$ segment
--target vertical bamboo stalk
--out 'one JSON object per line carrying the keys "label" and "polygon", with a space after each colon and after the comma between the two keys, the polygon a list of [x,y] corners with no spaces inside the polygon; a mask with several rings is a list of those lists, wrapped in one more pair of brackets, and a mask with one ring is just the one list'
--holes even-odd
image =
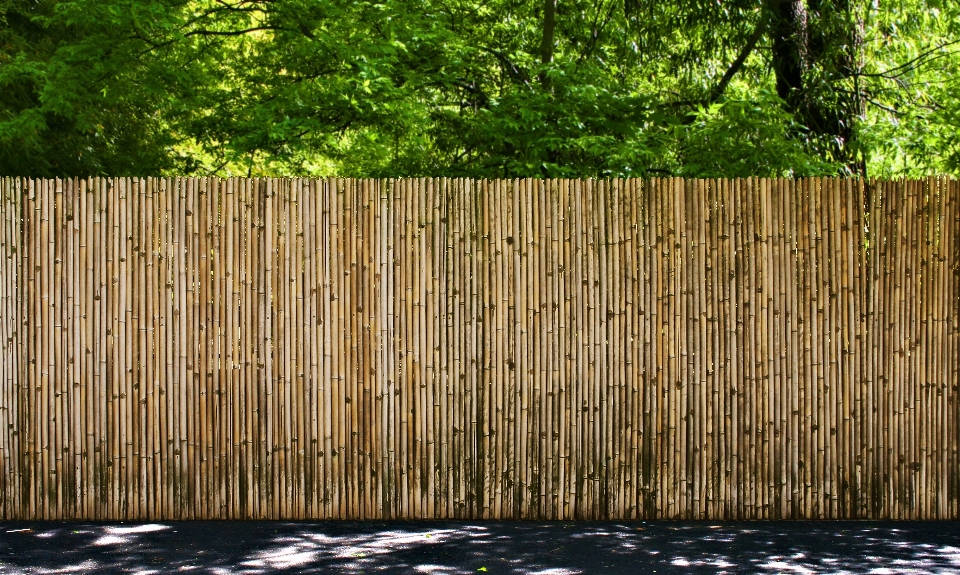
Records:
{"label": "vertical bamboo stalk", "polygon": [[842,427],[843,383],[842,362],[846,353],[842,341],[843,321],[841,317],[844,293],[842,264],[843,260],[842,244],[843,220],[838,182],[834,177],[827,181],[831,209],[830,216],[831,223],[829,248],[830,264],[828,273],[830,305],[830,362],[827,418],[823,430],[827,452],[825,462],[825,475],[826,517],[832,519],[838,518],[840,478],[838,472],[842,455]]}
{"label": "vertical bamboo stalk", "polygon": [[[0,402],[0,427],[8,429],[12,428],[11,398],[10,392],[17,381],[11,370],[16,361],[14,355],[17,351],[11,345],[19,316],[14,310],[14,301],[11,297],[12,287],[16,274],[14,267],[15,259],[12,243],[14,223],[19,220],[19,214],[14,214],[10,177],[0,177],[0,312],[5,320],[0,323]],[[12,435],[9,431],[0,442],[0,448],[3,465],[0,469],[2,488],[0,495],[0,512],[4,519],[12,515],[10,507],[14,455],[11,451]]]}
{"label": "vertical bamboo stalk", "polygon": [[464,414],[465,364],[464,323],[469,313],[464,306],[466,286],[463,281],[466,248],[464,244],[464,196],[460,180],[440,179],[430,182],[431,196],[436,196],[435,205],[440,209],[440,225],[433,231],[437,254],[434,259],[436,268],[431,274],[436,278],[438,307],[435,320],[439,337],[432,343],[440,347],[434,355],[439,361],[434,377],[438,386],[436,398],[431,413],[439,406],[438,419],[433,423],[439,433],[436,459],[437,471],[433,474],[437,482],[435,495],[442,504],[435,512],[449,516],[462,517],[465,511],[467,482],[466,475],[467,460]]}
{"label": "vertical bamboo stalk", "polygon": [[908,466],[905,470],[906,484],[900,488],[904,493],[904,516],[911,518],[924,513],[926,508],[923,498],[925,484],[925,450],[924,429],[927,425],[928,410],[923,409],[923,396],[926,385],[925,360],[926,353],[923,344],[923,333],[926,322],[925,311],[925,288],[928,280],[925,268],[927,257],[925,252],[924,213],[923,181],[912,181],[907,183],[909,203],[907,234],[909,277],[911,295],[907,312],[909,319],[909,331],[906,342],[910,364],[906,372],[909,376],[901,383],[905,386],[903,406],[907,421],[909,438],[905,454],[901,451],[896,454],[899,461],[899,455],[906,455]]}
{"label": "vertical bamboo stalk", "polygon": [[69,429],[68,416],[66,342],[65,337],[67,297],[64,273],[65,243],[65,197],[68,193],[64,189],[69,183],[57,178],[53,184],[49,245],[52,256],[49,262],[53,270],[50,296],[52,328],[46,336],[51,339],[52,355],[49,362],[51,420],[46,424],[50,426],[49,435],[49,452],[51,476],[49,480],[50,519],[63,518],[65,498],[64,483],[67,478],[63,453],[69,438],[64,432]]}
{"label": "vertical bamboo stalk", "polygon": [[884,516],[897,520],[903,516],[903,502],[907,495],[898,489],[910,474],[905,460],[900,460],[898,455],[911,456],[912,431],[908,414],[910,387],[906,382],[911,376],[912,360],[908,351],[913,330],[910,301],[912,297],[913,282],[906,272],[912,273],[912,259],[913,251],[910,247],[909,229],[913,219],[909,184],[902,180],[896,183],[895,190],[897,206],[887,213],[892,222],[892,249],[888,252],[887,269],[894,288],[888,293],[884,312],[889,314],[886,323],[889,346],[897,351],[889,356],[886,375],[883,380],[884,417],[881,473],[883,477],[884,505]]}
{"label": "vertical bamboo stalk", "polygon": [[790,344],[798,335],[792,328],[793,311],[790,306],[796,295],[797,284],[791,280],[797,261],[793,239],[790,233],[790,209],[796,197],[786,189],[776,189],[776,183],[764,178],[755,183],[767,203],[765,214],[770,220],[774,236],[770,251],[773,259],[765,263],[764,272],[769,274],[770,282],[771,314],[766,317],[771,330],[764,353],[770,355],[771,369],[762,385],[768,401],[763,403],[767,415],[763,419],[764,447],[770,459],[766,461],[764,493],[767,497],[768,507],[763,508],[763,516],[767,518],[783,518],[786,512],[786,475],[788,466],[785,449],[781,450],[774,440],[777,435],[787,436],[788,410],[783,409],[783,404],[788,402],[790,389],[797,384],[790,366]]}
{"label": "vertical bamboo stalk", "polygon": [[[9,239],[14,220],[10,196],[10,185],[8,177],[0,177],[0,312],[5,321],[0,321],[0,428],[6,428],[11,418],[9,410],[11,403],[8,393],[15,380],[8,371],[13,362],[10,345],[7,340],[12,340],[12,331],[9,324],[18,316],[13,310],[9,296],[9,287],[15,272],[11,269],[13,258]],[[0,472],[0,517],[9,517],[8,505],[10,501],[9,486],[11,482],[11,463],[10,443],[11,435],[8,431],[6,436],[0,440],[0,456],[2,460]]]}
{"label": "vertical bamboo stalk", "polygon": [[864,485],[866,494],[863,499],[862,516],[875,518],[880,515],[882,501],[878,476],[878,431],[882,413],[875,410],[878,399],[879,379],[883,377],[883,345],[882,309],[880,305],[885,291],[881,277],[883,261],[882,257],[883,236],[886,227],[881,209],[886,199],[886,189],[873,181],[869,185],[870,203],[868,207],[870,231],[867,273],[868,277],[867,331],[869,344],[868,357],[868,374],[866,386],[865,434],[864,449]]}
{"label": "vertical bamboo stalk", "polygon": [[[410,486],[411,510],[415,518],[425,518],[425,491],[421,488],[426,460],[425,447],[425,426],[427,414],[425,408],[425,379],[423,342],[425,337],[423,311],[425,260],[421,223],[422,219],[421,207],[422,181],[418,179],[412,179],[411,184],[408,241],[413,255],[409,285],[410,295],[410,351],[411,355],[409,413],[410,420],[411,454],[413,459],[410,463]],[[473,371],[482,369],[481,365],[475,363]]]}
{"label": "vertical bamboo stalk", "polygon": [[577,334],[571,344],[571,351],[573,358],[571,377],[574,382],[571,397],[571,418],[569,423],[571,442],[571,455],[569,492],[570,506],[570,518],[575,519],[585,517],[584,482],[586,459],[586,447],[584,418],[586,391],[586,380],[585,325],[586,319],[584,308],[586,300],[583,285],[586,280],[584,273],[583,260],[585,254],[583,192],[585,185],[581,180],[573,180],[571,188],[570,210],[571,218],[571,244],[569,265],[571,269],[571,297],[572,331]]}
{"label": "vertical bamboo stalk", "polygon": [[82,497],[81,458],[83,434],[83,422],[81,416],[80,362],[83,357],[79,354],[81,317],[79,312],[82,280],[79,261],[79,241],[78,212],[80,207],[79,180],[74,178],[68,181],[69,195],[66,202],[65,245],[64,262],[67,296],[64,332],[67,343],[65,350],[67,369],[65,380],[68,400],[69,444],[65,446],[64,466],[65,474],[64,497],[64,516],[74,519],[81,513]]}
{"label": "vertical bamboo stalk", "polygon": [[291,412],[291,487],[293,494],[291,504],[291,518],[305,519],[307,486],[305,481],[307,472],[306,459],[309,452],[309,441],[305,424],[307,406],[309,399],[308,378],[309,344],[307,340],[309,333],[309,327],[305,332],[305,319],[308,313],[307,304],[306,245],[305,217],[308,209],[303,178],[296,178],[291,181],[293,202],[291,215],[294,238],[294,247],[291,283],[293,290],[292,297],[295,302],[295,324],[291,326],[294,337],[294,355],[293,386],[291,394],[291,404],[288,408]]}
{"label": "vertical bamboo stalk", "polygon": [[16,209],[14,183],[11,177],[1,177],[0,182],[0,310],[5,321],[0,322],[0,382],[3,413],[0,413],[0,426],[8,430],[2,442],[3,457],[2,478],[2,518],[15,518],[13,487],[16,483],[16,462],[19,458],[14,446],[14,429],[18,413],[15,404],[15,390],[20,384],[16,366],[20,349],[14,345],[15,333],[21,327],[18,300],[14,294],[19,276],[19,255],[13,240],[19,233],[20,215]]}
{"label": "vertical bamboo stalk", "polygon": [[339,371],[339,345],[342,341],[340,334],[338,306],[339,287],[337,275],[340,271],[341,258],[338,252],[339,215],[335,179],[329,178],[323,181],[322,200],[324,204],[322,226],[323,231],[322,242],[324,247],[323,280],[325,289],[323,297],[324,337],[323,373],[322,378],[324,383],[323,400],[324,439],[322,460],[324,467],[324,517],[335,518],[339,508],[338,502],[340,491],[338,481],[339,457],[334,457],[337,447],[338,433],[336,420],[339,415],[338,383]]}
{"label": "vertical bamboo stalk", "polygon": [[131,260],[132,234],[132,224],[134,220],[136,196],[130,178],[120,178],[117,207],[118,253],[117,276],[117,351],[116,355],[117,369],[117,401],[119,408],[120,434],[118,440],[119,479],[118,484],[120,510],[118,516],[124,519],[133,519],[136,513],[136,459],[134,455],[134,445],[136,438],[134,415],[136,402],[133,387],[133,348],[136,341],[136,328],[133,321],[133,264]]}
{"label": "vertical bamboo stalk", "polygon": [[130,462],[130,518],[141,519],[146,513],[146,503],[148,450],[145,405],[146,393],[144,362],[140,362],[140,354],[146,347],[145,277],[144,272],[145,263],[142,253],[142,237],[144,218],[144,191],[142,182],[137,177],[129,181],[129,198],[128,259],[130,268],[129,311],[128,335],[130,339],[128,356],[130,360],[128,364],[130,417],[130,448],[132,452]]}
{"label": "vertical bamboo stalk", "polygon": [[22,327],[19,300],[16,296],[17,284],[20,280],[20,255],[15,244],[15,239],[20,233],[20,214],[15,200],[16,188],[15,180],[10,177],[0,177],[0,311],[5,321],[0,322],[0,383],[3,412],[0,416],[0,426],[8,430],[2,444],[3,454],[2,472],[1,512],[4,519],[17,517],[15,506],[15,490],[19,453],[15,446],[15,429],[19,414],[16,405],[16,390],[22,383],[18,373],[18,355],[23,351],[13,343],[17,340],[15,334]]}
{"label": "vertical bamboo stalk", "polygon": [[888,270],[892,270],[893,289],[888,294],[886,310],[891,311],[887,324],[888,343],[900,353],[889,355],[889,362],[883,383],[885,388],[881,395],[884,400],[883,412],[884,417],[881,473],[883,477],[884,505],[885,518],[900,519],[901,513],[900,502],[903,498],[897,488],[907,471],[898,457],[900,446],[910,440],[910,430],[903,429],[907,424],[905,407],[909,391],[903,380],[909,377],[910,361],[908,347],[913,329],[910,313],[911,280],[904,273],[912,267],[908,227],[913,218],[909,215],[912,207],[906,182],[902,179],[895,184],[897,208],[888,212],[894,233],[892,250],[888,254]]}
{"label": "vertical bamboo stalk", "polygon": [[932,325],[931,286],[934,280],[934,255],[931,250],[933,240],[930,228],[931,221],[935,217],[935,185],[928,179],[914,183],[918,190],[917,206],[919,213],[916,240],[919,244],[919,258],[921,297],[917,304],[920,318],[920,328],[914,348],[919,352],[919,372],[915,412],[918,420],[919,462],[920,466],[919,473],[918,502],[913,517],[922,518],[928,517],[933,506],[932,496],[935,492],[933,472],[935,465],[932,456],[934,451],[929,432],[936,423],[936,406],[931,396],[930,361],[935,349],[928,344]]}
{"label": "vertical bamboo stalk", "polygon": [[647,310],[642,298],[646,288],[648,270],[640,256],[645,245],[645,223],[641,219],[642,181],[632,178],[624,181],[624,214],[622,231],[624,239],[624,264],[627,281],[624,304],[624,336],[628,346],[624,356],[627,398],[626,417],[630,424],[624,454],[626,460],[625,475],[626,494],[624,519],[636,519],[641,517],[642,499],[647,483],[645,469],[646,457],[643,445],[647,437],[644,412],[644,399],[648,384],[645,373],[643,324]]}
{"label": "vertical bamboo stalk", "polygon": [[610,450],[606,455],[607,496],[606,517],[621,519],[624,515],[623,507],[625,492],[623,451],[629,431],[627,422],[623,416],[628,408],[625,387],[623,352],[628,348],[628,341],[623,334],[622,307],[626,284],[622,267],[623,234],[620,228],[623,220],[622,191],[619,179],[607,181],[604,221],[605,256],[601,262],[605,264],[602,287],[607,299],[604,314],[607,319],[606,342],[606,359],[607,377],[605,415],[605,432]]}
{"label": "vertical bamboo stalk", "polygon": [[309,440],[305,423],[309,399],[308,377],[309,371],[309,327],[305,330],[305,321],[309,314],[307,298],[308,282],[306,272],[307,259],[306,242],[306,220],[308,205],[303,178],[295,178],[292,182],[292,196],[294,200],[292,217],[295,246],[291,282],[294,288],[293,296],[296,304],[295,325],[290,327],[295,330],[295,364],[291,407],[293,420],[291,426],[292,491],[293,495],[291,517],[305,519],[307,495],[306,475],[307,471],[307,457],[309,453]]}
{"label": "vertical bamboo stalk", "polygon": [[378,424],[377,434],[374,436],[377,442],[377,489],[376,493],[377,517],[383,519],[391,517],[390,502],[391,453],[390,440],[392,435],[389,406],[391,398],[389,380],[392,375],[389,369],[390,362],[389,357],[392,352],[389,316],[389,287],[392,281],[393,264],[388,246],[392,208],[390,201],[392,197],[388,182],[381,179],[377,186],[377,208],[375,224],[377,278],[374,297],[376,304],[377,323],[376,378],[375,398],[377,402],[376,420]]}
{"label": "vertical bamboo stalk", "polygon": [[944,417],[946,433],[944,439],[944,454],[947,473],[945,484],[945,516],[953,517],[957,516],[958,510],[957,486],[958,478],[954,470],[957,464],[957,431],[960,418],[957,413],[956,362],[957,345],[956,310],[957,277],[949,273],[957,261],[957,233],[960,220],[957,203],[957,196],[960,191],[960,182],[946,178],[943,182],[945,200],[942,221],[942,238],[941,242],[944,285],[942,292],[944,321],[943,331],[944,335],[943,363],[940,374],[944,379]]}
{"label": "vertical bamboo stalk", "polygon": [[173,466],[174,456],[174,415],[173,402],[175,398],[174,383],[177,379],[176,362],[176,349],[173,344],[175,325],[173,307],[177,291],[174,265],[177,259],[172,231],[174,215],[171,208],[176,195],[174,179],[164,178],[158,181],[157,196],[158,214],[160,221],[158,232],[158,295],[160,299],[158,307],[158,374],[164,374],[160,389],[159,409],[162,422],[160,472],[160,484],[162,503],[160,517],[172,520],[175,516],[173,485],[176,470]]}
{"label": "vertical bamboo stalk", "polygon": [[720,440],[722,436],[718,428],[722,406],[718,385],[724,372],[719,360],[719,349],[720,325],[718,292],[721,288],[718,281],[719,253],[721,246],[720,231],[721,219],[717,210],[716,181],[704,179],[701,183],[702,198],[700,202],[704,221],[704,265],[703,318],[706,328],[702,336],[701,380],[704,384],[705,410],[705,450],[702,456],[704,475],[702,479],[704,514],[705,518],[716,518],[719,514],[719,482]]}
{"label": "vertical bamboo stalk", "polygon": [[860,389],[864,378],[863,359],[866,349],[867,338],[864,332],[865,316],[864,298],[866,290],[864,282],[865,272],[864,244],[867,236],[864,223],[862,181],[858,181],[856,185],[848,180],[845,184],[844,196],[847,200],[849,234],[847,246],[847,263],[849,270],[846,275],[850,287],[849,291],[850,310],[847,315],[848,329],[848,343],[850,347],[848,379],[849,399],[849,414],[847,428],[844,438],[847,442],[847,456],[845,462],[845,479],[850,488],[847,492],[846,518],[856,518],[861,494],[860,465],[862,461],[860,452],[862,411]]}
{"label": "vertical bamboo stalk", "polygon": [[240,404],[239,373],[241,362],[241,353],[238,346],[239,294],[238,284],[240,269],[237,252],[240,244],[237,228],[236,178],[230,177],[221,181],[220,191],[219,262],[218,268],[220,276],[220,301],[218,306],[221,340],[219,364],[220,378],[220,394],[217,399],[220,415],[218,428],[221,450],[220,459],[219,512],[224,519],[238,519],[239,480],[237,474],[241,468],[240,462],[241,434],[239,408]]}
{"label": "vertical bamboo stalk", "polygon": [[143,496],[142,518],[155,518],[160,514],[161,484],[159,480],[161,422],[158,417],[158,402],[161,370],[157,366],[162,361],[157,340],[159,313],[158,281],[159,265],[156,234],[160,226],[156,215],[155,180],[150,178],[140,180],[142,220],[139,245],[141,261],[141,292],[144,304],[141,317],[142,345],[139,356],[141,365],[141,400],[144,404],[145,420],[145,434],[146,464],[144,472],[146,478]]}
{"label": "vertical bamboo stalk", "polygon": [[662,487],[664,493],[662,519],[681,519],[682,502],[678,500],[682,468],[680,436],[682,432],[682,408],[680,404],[680,392],[682,383],[679,371],[681,322],[678,316],[682,302],[679,285],[682,257],[682,247],[680,243],[680,227],[683,223],[677,217],[676,203],[680,200],[673,178],[659,179],[657,195],[662,197],[659,204],[662,235],[662,251],[664,264],[661,270],[663,278],[659,291],[661,324],[657,327],[661,335],[661,360],[664,366],[664,387],[662,456],[666,462]]}
{"label": "vertical bamboo stalk", "polygon": [[948,292],[946,267],[949,232],[949,203],[950,181],[940,176],[935,182],[937,187],[935,219],[931,225],[935,240],[933,251],[936,263],[936,277],[932,292],[934,317],[931,335],[931,342],[941,342],[935,348],[931,369],[931,377],[936,388],[935,397],[937,408],[935,427],[932,431],[934,446],[936,453],[936,489],[931,516],[940,519],[948,518],[948,488],[950,472],[947,435],[949,428],[947,409],[949,405],[950,391],[944,367],[947,359],[944,349],[948,347],[949,337],[946,328],[945,296]]}
{"label": "vertical bamboo stalk", "polygon": [[585,308],[584,318],[585,346],[584,355],[585,365],[585,415],[581,423],[586,429],[586,440],[583,447],[585,462],[584,470],[585,474],[584,485],[585,519],[599,519],[603,503],[600,487],[602,478],[602,459],[605,453],[604,438],[601,431],[600,399],[603,364],[601,360],[603,331],[598,272],[599,243],[601,239],[598,232],[602,197],[601,182],[588,180],[585,185],[584,222],[584,256],[583,269],[586,282],[583,296]]}
{"label": "vertical bamboo stalk", "polygon": [[657,178],[654,182],[653,196],[656,200],[657,250],[656,256],[658,281],[656,294],[657,316],[658,320],[655,326],[657,338],[657,364],[661,366],[660,376],[662,397],[661,409],[658,414],[658,452],[663,459],[658,488],[659,496],[658,500],[659,518],[673,518],[675,510],[675,478],[676,462],[674,451],[676,421],[675,404],[676,377],[673,370],[673,361],[675,350],[673,343],[674,316],[670,302],[675,293],[673,289],[675,249],[675,237],[669,219],[673,197],[669,181]]}
{"label": "vertical bamboo stalk", "polygon": [[306,436],[301,447],[303,451],[305,482],[304,519],[320,519],[319,504],[322,500],[319,452],[322,448],[322,434],[319,430],[320,409],[319,398],[323,385],[320,380],[322,343],[322,313],[318,304],[323,292],[319,277],[319,248],[317,230],[321,216],[318,201],[317,179],[310,179],[304,182],[304,294],[305,315],[303,321],[303,328],[305,336],[305,374],[306,410],[304,423]]}
{"label": "vertical bamboo stalk", "polygon": [[275,386],[271,401],[272,415],[270,423],[273,435],[273,502],[272,511],[277,519],[289,517],[292,488],[289,466],[291,453],[290,412],[292,405],[293,366],[295,337],[291,329],[295,324],[295,299],[291,297],[292,260],[295,240],[291,219],[292,204],[290,179],[286,178],[272,179],[275,202],[276,241],[275,266],[272,280],[274,288],[273,356],[275,361]]}
{"label": "vertical bamboo stalk", "polygon": [[40,437],[37,413],[42,409],[40,402],[41,371],[43,363],[42,332],[42,301],[41,297],[43,270],[40,257],[43,226],[42,221],[42,193],[41,182],[29,178],[27,204],[24,209],[25,217],[25,224],[29,225],[30,237],[25,239],[28,262],[24,267],[29,273],[26,314],[29,324],[29,332],[26,337],[29,345],[28,364],[24,365],[27,384],[25,392],[25,413],[33,416],[25,419],[24,431],[27,435],[24,460],[26,468],[25,473],[28,479],[29,491],[25,496],[28,502],[30,517],[39,517],[42,512],[42,505],[39,499],[41,492],[39,482],[43,480],[40,452]]}
{"label": "vertical bamboo stalk", "polygon": [[716,240],[710,236],[714,225],[710,218],[709,182],[699,178],[695,183],[695,202],[697,234],[696,245],[698,275],[693,279],[696,283],[697,333],[698,339],[695,343],[697,351],[694,361],[694,368],[698,382],[697,412],[695,416],[699,428],[696,446],[699,450],[697,466],[699,475],[696,479],[698,486],[696,492],[699,500],[696,510],[696,516],[706,519],[711,517],[712,494],[711,490],[713,445],[714,403],[712,392],[713,383],[712,344],[712,324],[714,307],[711,299],[716,283],[712,276],[713,260],[710,255],[711,246],[715,245]]}
{"label": "vertical bamboo stalk", "polygon": [[362,495],[359,489],[359,475],[362,464],[358,450],[360,429],[359,412],[358,408],[361,399],[358,392],[358,375],[361,347],[360,318],[358,312],[360,294],[357,286],[360,273],[358,259],[362,242],[362,210],[359,185],[356,180],[350,179],[345,182],[345,187],[348,210],[348,233],[343,236],[347,240],[346,253],[350,263],[349,275],[345,279],[345,312],[349,322],[350,344],[345,374],[347,379],[345,399],[350,399],[345,408],[348,426],[345,430],[346,452],[347,457],[349,502],[348,511],[350,517],[356,517],[360,508]]}
{"label": "vertical bamboo stalk", "polygon": [[364,198],[364,249],[362,263],[363,280],[362,285],[362,305],[361,312],[364,341],[361,379],[362,385],[362,428],[364,432],[362,445],[364,466],[361,479],[364,496],[363,518],[370,519],[376,517],[376,490],[373,482],[377,476],[379,456],[376,447],[377,426],[375,396],[376,352],[378,332],[378,326],[376,322],[376,303],[375,296],[378,260],[376,256],[377,240],[376,216],[379,204],[379,194],[374,181],[367,180],[363,182]]}
{"label": "vertical bamboo stalk", "polygon": [[615,179],[608,182],[607,208],[605,221],[606,263],[604,291],[608,293],[606,315],[608,319],[607,340],[607,366],[608,380],[615,385],[607,387],[606,416],[606,431],[613,450],[607,454],[607,486],[608,493],[607,516],[611,518],[624,518],[624,500],[626,495],[624,449],[629,433],[629,422],[624,416],[629,408],[625,394],[624,352],[629,348],[629,341],[623,334],[623,300],[627,287],[623,269],[623,232],[621,228],[623,220],[623,201],[621,180]]}
{"label": "vertical bamboo stalk", "polygon": [[230,429],[230,418],[226,402],[230,400],[229,386],[230,382],[229,376],[232,360],[228,350],[228,333],[223,309],[226,304],[227,291],[226,276],[231,264],[225,256],[225,201],[227,181],[219,178],[212,178],[209,183],[209,265],[210,294],[207,305],[209,310],[208,327],[207,367],[209,412],[208,429],[208,452],[210,475],[208,482],[209,518],[226,519],[229,511],[226,489],[225,474],[231,455],[227,434]]}
{"label": "vertical bamboo stalk", "polygon": [[740,326],[743,321],[743,301],[742,292],[745,286],[746,262],[744,256],[747,234],[752,232],[749,224],[750,218],[739,190],[730,180],[724,179],[722,183],[724,231],[729,237],[726,245],[725,264],[721,271],[721,279],[724,283],[725,297],[725,342],[723,346],[727,368],[727,375],[723,392],[726,397],[723,426],[725,437],[724,443],[725,455],[723,464],[724,488],[723,519],[734,517],[737,503],[736,477],[738,452],[736,448],[737,442],[737,397],[744,374]]}

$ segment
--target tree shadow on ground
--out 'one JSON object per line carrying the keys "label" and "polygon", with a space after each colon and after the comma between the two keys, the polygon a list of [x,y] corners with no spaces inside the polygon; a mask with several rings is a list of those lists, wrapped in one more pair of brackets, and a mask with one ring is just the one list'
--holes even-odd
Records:
{"label": "tree shadow on ground", "polygon": [[181,572],[221,574],[294,573],[372,573],[505,574],[658,573],[872,573],[960,573],[960,533],[957,522],[625,522],[230,522],[201,521],[113,523],[71,522],[0,522],[0,573],[158,573]]}

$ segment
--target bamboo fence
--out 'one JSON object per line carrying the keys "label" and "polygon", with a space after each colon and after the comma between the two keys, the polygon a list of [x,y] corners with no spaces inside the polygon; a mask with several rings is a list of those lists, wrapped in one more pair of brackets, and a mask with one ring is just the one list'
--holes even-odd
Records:
{"label": "bamboo fence", "polygon": [[953,180],[867,181],[838,179],[646,180],[350,180],[209,178],[40,180],[6,178],[0,187],[0,447],[0,513],[4,519],[264,519],[351,518],[589,519],[608,518],[766,519],[833,518],[958,519],[958,299],[960,186]]}

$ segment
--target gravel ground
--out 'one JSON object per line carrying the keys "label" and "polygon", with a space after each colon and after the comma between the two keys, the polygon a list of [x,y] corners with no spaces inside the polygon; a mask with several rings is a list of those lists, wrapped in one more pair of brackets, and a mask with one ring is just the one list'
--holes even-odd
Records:
{"label": "gravel ground", "polygon": [[811,522],[471,522],[197,522],[111,523],[73,522],[0,522],[0,573],[158,573],[181,572],[221,574],[293,573],[331,573],[550,574],[799,573],[960,574],[960,522],[885,522],[863,521]]}

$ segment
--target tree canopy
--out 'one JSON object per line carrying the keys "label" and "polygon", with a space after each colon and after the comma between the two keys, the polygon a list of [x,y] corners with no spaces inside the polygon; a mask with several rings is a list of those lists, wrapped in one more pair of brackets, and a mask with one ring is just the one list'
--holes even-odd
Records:
{"label": "tree canopy", "polygon": [[0,0],[0,173],[6,175],[61,176],[161,174],[529,177],[637,177],[672,175],[698,177],[795,176],[845,174],[891,177],[960,172],[960,6],[949,0],[301,0]]}

